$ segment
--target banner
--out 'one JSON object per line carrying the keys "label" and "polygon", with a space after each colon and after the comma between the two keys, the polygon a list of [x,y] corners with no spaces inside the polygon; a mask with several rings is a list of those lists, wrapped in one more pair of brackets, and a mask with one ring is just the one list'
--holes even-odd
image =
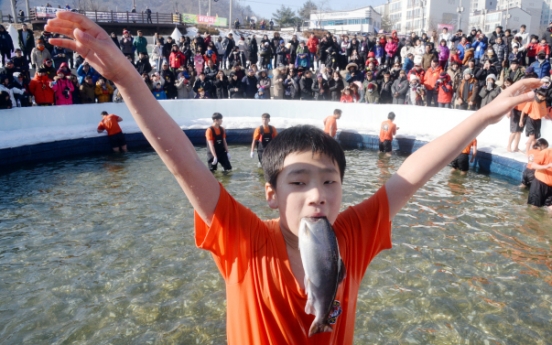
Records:
{"label": "banner", "polygon": [[438,24],[438,30],[442,31],[442,29],[447,28],[449,32],[452,32],[454,28],[454,25],[450,24]]}
{"label": "banner", "polygon": [[190,24],[204,24],[216,26],[228,26],[228,22],[227,18],[223,18],[216,16],[206,16],[193,14],[183,13],[182,16],[182,22]]}

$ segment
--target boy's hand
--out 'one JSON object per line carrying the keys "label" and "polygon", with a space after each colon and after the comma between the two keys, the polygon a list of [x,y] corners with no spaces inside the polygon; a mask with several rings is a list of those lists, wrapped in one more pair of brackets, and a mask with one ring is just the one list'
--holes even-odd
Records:
{"label": "boy's hand", "polygon": [[254,151],[251,151],[250,154],[250,158],[254,158]]}
{"label": "boy's hand", "polygon": [[216,158],[215,156],[211,164],[212,165],[216,165],[218,162],[217,156]]}
{"label": "boy's hand", "polygon": [[[56,32],[71,38],[75,40],[55,38],[50,39],[51,44],[76,51],[85,59],[104,77],[117,83],[124,79],[124,77],[135,70],[129,61],[116,46],[109,35],[97,25],[85,16],[71,12],[61,11],[56,13],[56,18],[50,19],[44,29],[51,32]],[[114,60],[119,62],[116,64],[111,63]]]}

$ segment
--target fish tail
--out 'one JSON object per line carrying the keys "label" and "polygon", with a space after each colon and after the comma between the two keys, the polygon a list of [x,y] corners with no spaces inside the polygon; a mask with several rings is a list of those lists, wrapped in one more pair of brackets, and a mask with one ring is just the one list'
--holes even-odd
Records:
{"label": "fish tail", "polygon": [[325,323],[316,322],[316,319],[311,325],[310,329],[309,330],[309,337],[310,337],[315,334],[320,333],[327,332],[331,332],[334,330],[333,329],[329,324]]}

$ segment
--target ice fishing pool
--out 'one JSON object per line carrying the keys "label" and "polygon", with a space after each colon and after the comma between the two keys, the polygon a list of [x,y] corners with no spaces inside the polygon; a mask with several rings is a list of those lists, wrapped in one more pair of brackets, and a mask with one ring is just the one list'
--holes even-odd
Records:
{"label": "ice fishing pool", "polygon": [[[95,104],[87,112],[47,113],[52,107],[7,128],[8,121],[1,116],[0,157],[24,157],[0,174],[0,344],[220,344],[225,342],[225,286],[209,254],[194,246],[192,209],[180,189],[154,152],[148,149],[135,149],[127,155],[109,155],[105,138],[94,133],[102,109],[124,116],[124,128],[135,147],[145,147],[140,134],[132,134],[134,125],[124,107],[110,104],[108,108]],[[488,160],[480,160],[475,169],[502,169],[505,175],[470,173],[466,179],[443,170],[420,191],[393,221],[393,249],[384,252],[371,263],[360,290],[354,344],[548,344],[552,343],[552,260],[551,256],[552,220],[545,211],[526,208],[526,192],[518,190],[516,176],[521,160],[490,154]],[[163,102],[166,108],[174,107],[175,118],[196,141],[198,154],[206,155],[201,140],[211,112],[220,111],[226,116],[224,125],[233,129],[231,136],[234,172],[215,175],[235,197],[264,218],[278,217],[264,202],[263,177],[245,144],[266,103],[277,127],[298,123],[318,123],[338,105],[345,111],[340,127],[354,126],[339,136],[348,149],[343,208],[371,196],[404,161],[402,154],[387,159],[370,150],[357,150],[371,147],[376,126],[385,118],[388,109],[359,107],[329,103],[322,109],[308,111],[300,101],[287,113],[274,105],[276,101],[241,103],[240,112],[231,112],[233,105],[191,102],[187,108],[206,107],[194,117],[178,113],[183,103]],[[411,121],[413,108],[401,107],[394,109],[404,137],[395,143],[396,149],[413,150],[425,140],[415,134],[419,120]],[[449,116],[442,123],[459,121],[454,113],[435,115],[425,127],[428,136],[435,135],[441,117]],[[484,133],[479,139],[483,146],[492,146]],[[306,116],[300,119],[292,117],[296,112]]]}

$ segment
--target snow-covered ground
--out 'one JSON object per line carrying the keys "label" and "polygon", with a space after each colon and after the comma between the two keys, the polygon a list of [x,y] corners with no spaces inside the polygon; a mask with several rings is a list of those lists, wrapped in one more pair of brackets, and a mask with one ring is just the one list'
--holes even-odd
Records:
{"label": "snow-covered ground", "polygon": [[[351,104],[308,101],[260,100],[176,100],[159,102],[183,129],[206,128],[211,124],[211,115],[215,112],[221,112],[224,117],[223,126],[228,129],[254,128],[260,125],[260,117],[263,112],[271,113],[271,124],[279,128],[285,128],[299,124],[311,124],[322,128],[324,118],[332,113],[335,108],[343,109],[343,116],[338,122],[339,130],[377,135],[381,122],[385,120],[390,111],[396,112],[396,124],[400,127],[397,137],[403,137],[429,141],[443,134],[471,114],[471,112],[414,106]],[[0,111],[0,149],[70,139],[105,136],[96,132],[97,125],[101,119],[100,113],[104,110],[120,115],[125,120],[120,124],[125,133],[136,133],[140,131],[125,105],[120,103],[97,104],[47,107],[19,108]],[[505,148],[509,133],[509,120],[505,117],[501,122],[489,127],[477,137],[480,150],[524,162],[526,158],[522,153],[508,153]],[[542,137],[552,140],[552,121],[543,120]],[[525,135],[519,147],[523,148]]]}

